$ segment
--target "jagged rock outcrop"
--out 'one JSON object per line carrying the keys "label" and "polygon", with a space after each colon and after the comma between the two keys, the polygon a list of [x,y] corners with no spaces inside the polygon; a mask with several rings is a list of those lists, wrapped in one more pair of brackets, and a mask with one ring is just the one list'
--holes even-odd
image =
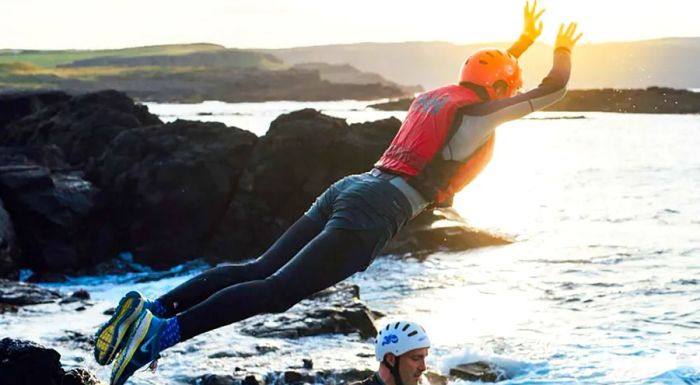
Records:
{"label": "jagged rock outcrop", "polygon": [[72,370],[66,373],[60,363],[60,355],[57,351],[30,341],[5,338],[0,341],[0,384],[25,385],[97,385],[102,384],[93,374],[82,368]]}
{"label": "jagged rock outcrop", "polygon": [[131,250],[137,261],[153,265],[170,265],[201,256],[201,250],[217,227],[229,203],[237,190],[238,179],[257,140],[256,136],[250,132],[221,124],[179,120],[162,126],[134,129],[124,132],[113,140],[98,160],[86,170],[87,177],[101,188],[102,218],[109,219],[100,224],[104,233],[119,235],[117,242],[124,249]]}
{"label": "jagged rock outcrop", "polygon": [[356,332],[360,334],[361,338],[370,338],[375,336],[377,332],[370,311],[360,300],[359,287],[344,283],[340,283],[303,300],[284,314],[272,315],[241,321],[241,332],[259,337],[270,337],[293,338],[326,334],[341,333],[345,334]]}
{"label": "jagged rock outcrop", "polygon": [[123,131],[144,126],[162,124],[157,117],[149,113],[146,107],[135,103],[123,93],[110,90],[75,96],[65,101],[52,103],[32,114],[8,124],[0,133],[0,145],[11,146],[23,146],[53,144],[62,150],[68,163],[72,165],[82,165],[91,160],[100,156],[110,141]]}

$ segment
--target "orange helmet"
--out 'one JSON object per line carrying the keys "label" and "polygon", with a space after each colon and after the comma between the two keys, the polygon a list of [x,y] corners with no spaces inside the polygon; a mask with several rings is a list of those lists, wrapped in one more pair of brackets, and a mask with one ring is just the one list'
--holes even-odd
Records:
{"label": "orange helmet", "polygon": [[[462,65],[459,79],[459,83],[468,82],[476,84],[485,88],[491,98],[495,99],[512,96],[522,85],[522,79],[521,70],[518,64],[517,59],[510,54],[501,50],[493,48],[486,48],[477,51],[470,56]],[[505,86],[505,92],[501,94],[497,93],[494,85],[500,87]]]}

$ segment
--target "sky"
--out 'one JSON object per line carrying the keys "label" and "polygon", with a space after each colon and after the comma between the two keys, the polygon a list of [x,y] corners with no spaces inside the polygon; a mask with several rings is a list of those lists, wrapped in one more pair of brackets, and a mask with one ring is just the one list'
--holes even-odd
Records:
{"label": "sky", "polygon": [[[273,48],[365,42],[446,41],[458,44],[512,41],[521,31],[524,0],[422,0],[355,0],[351,1],[321,0],[202,0],[195,1],[130,0],[0,0],[0,48],[29,49],[103,49],[165,44],[204,42],[219,44],[231,48]],[[642,40],[666,37],[700,36],[700,24],[696,21],[700,10],[700,0],[539,0],[539,6],[547,9],[543,17],[545,28],[540,41],[552,44],[560,22],[577,21],[584,35],[582,43]]]}

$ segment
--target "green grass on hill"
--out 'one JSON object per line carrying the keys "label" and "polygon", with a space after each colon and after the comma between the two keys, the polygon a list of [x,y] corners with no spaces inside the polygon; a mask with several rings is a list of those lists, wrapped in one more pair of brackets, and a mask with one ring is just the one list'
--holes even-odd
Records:
{"label": "green grass on hill", "polygon": [[223,46],[212,44],[202,43],[198,44],[166,45],[139,47],[111,50],[70,50],[48,51],[24,50],[0,50],[0,64],[6,63],[21,62],[34,64],[43,67],[54,67],[58,65],[71,63],[72,61],[103,57],[130,57],[164,55],[184,55],[199,52],[213,52],[225,50]]}
{"label": "green grass on hill", "polygon": [[0,63],[0,89],[49,89],[60,88],[59,84],[63,80],[71,79],[85,81],[96,81],[105,76],[118,76],[127,77],[131,75],[144,76],[148,77],[179,73],[191,73],[204,70],[206,68],[194,67],[166,67],[156,66],[122,67],[105,66],[101,67],[55,68],[48,68],[29,63]]}

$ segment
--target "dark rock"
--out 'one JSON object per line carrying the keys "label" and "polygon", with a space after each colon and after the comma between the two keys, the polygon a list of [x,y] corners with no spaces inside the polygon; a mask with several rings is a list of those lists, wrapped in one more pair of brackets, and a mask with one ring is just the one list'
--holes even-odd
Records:
{"label": "dark rock", "polygon": [[352,383],[366,379],[374,373],[372,370],[361,370],[357,369],[312,371],[307,370],[299,371],[271,372],[266,373],[263,378],[256,374],[251,374],[242,368],[236,367],[233,375],[224,375],[206,374],[190,382],[197,385],[260,385],[264,384],[275,385],[308,384],[318,384],[341,385]]}
{"label": "dark rock", "polygon": [[4,303],[0,303],[0,314],[7,313],[16,313],[18,312],[18,308],[16,305],[12,305]]}
{"label": "dark rock", "polygon": [[18,146],[53,144],[59,147],[66,156],[66,160],[72,165],[84,165],[92,159],[99,157],[110,141],[123,131],[135,128],[162,123],[158,118],[150,114],[145,106],[137,105],[123,93],[112,91],[103,91],[76,96],[65,102],[53,103],[31,115],[10,123],[0,135],[0,144]]}
{"label": "dark rock", "polygon": [[276,346],[270,345],[256,345],[255,348],[258,353],[263,354],[271,353],[279,350],[280,349]]}
{"label": "dark rock", "polygon": [[61,366],[60,361],[60,354],[52,349],[48,349],[38,344],[28,341],[17,340],[9,338],[5,338],[0,341],[0,379],[3,379],[3,384],[22,385],[60,385],[63,383],[64,371]]}
{"label": "dark rock", "polygon": [[62,91],[29,91],[25,92],[9,93],[0,94],[0,133],[6,125],[12,122],[35,113],[45,107],[53,104],[67,101],[71,97]]}
{"label": "dark rock", "polygon": [[212,359],[221,358],[230,358],[235,357],[242,358],[246,358],[254,356],[254,354],[250,352],[218,352],[209,355],[208,358]]}
{"label": "dark rock", "polygon": [[424,375],[430,385],[447,385],[450,379],[446,376],[444,376],[438,373],[429,370],[424,373]]}
{"label": "dark rock", "polygon": [[372,375],[375,371],[367,369],[359,370],[361,369],[346,369],[348,370],[328,371],[320,371],[316,373],[315,383],[330,384],[337,385],[350,384],[364,380]]}
{"label": "dark rock", "polygon": [[313,363],[312,359],[303,359],[303,368],[306,369],[313,369]]}
{"label": "dark rock", "polygon": [[96,376],[96,375],[83,368],[77,368],[69,371],[65,373],[63,380],[63,385],[99,385],[103,384]]}
{"label": "dark rock", "polygon": [[33,284],[0,279],[0,303],[19,306],[47,303],[54,302],[62,298],[60,293],[54,290],[46,289]]}
{"label": "dark rock", "polygon": [[235,380],[233,376],[229,375],[220,375],[208,374],[199,378],[196,382],[197,385],[237,385]]}
{"label": "dark rock", "polygon": [[61,304],[68,304],[78,302],[83,302],[89,299],[90,299],[90,294],[84,289],[79,289],[73,293],[68,297],[64,299],[59,302]]}
{"label": "dark rock", "polygon": [[61,171],[66,172],[71,171],[71,167],[64,161],[64,155],[60,148],[54,145],[49,144],[47,145],[25,146],[12,147],[0,146],[0,165],[40,166],[51,171]]}
{"label": "dark rock", "polygon": [[23,266],[38,270],[58,271],[73,270],[77,267],[93,264],[93,256],[90,249],[92,243],[90,217],[97,192],[91,184],[81,178],[79,174],[67,173],[53,173],[46,168],[18,158],[15,163],[5,163],[0,166],[0,195],[13,221],[18,241],[23,252],[19,262]]}
{"label": "dark rock", "polygon": [[259,381],[257,377],[253,375],[249,375],[245,377],[242,382],[241,385],[261,385],[261,381]]}
{"label": "dark rock", "polygon": [[300,373],[293,371],[285,371],[283,377],[284,384],[297,384],[302,382],[304,377]]}
{"label": "dark rock", "polygon": [[566,97],[548,108],[553,111],[595,111],[629,113],[668,113],[695,114],[700,113],[700,94],[688,90],[654,87],[650,87],[646,89],[609,89],[587,90],[572,90],[567,93]]}
{"label": "dark rock", "polygon": [[283,314],[268,315],[247,320],[241,321],[241,332],[258,337],[270,337],[293,338],[335,333],[359,333],[362,338],[367,338],[375,336],[377,332],[370,314],[366,306],[359,301],[359,288],[354,285],[341,283],[335,286],[318,293],[302,301],[294,307]]}
{"label": "dark rock", "polygon": [[62,151],[58,146],[51,144],[47,144],[43,145],[39,145],[13,148],[24,155],[30,160],[38,165],[46,168],[52,171],[62,171],[66,172],[72,170],[72,168],[65,160],[65,156]]}
{"label": "dark rock", "polygon": [[86,351],[91,351],[94,346],[95,340],[94,336],[82,333],[78,331],[66,330],[64,335],[56,338],[55,341],[71,346],[73,348],[80,349]]}
{"label": "dark rock", "polygon": [[19,260],[20,252],[13,224],[8,212],[4,208],[2,200],[0,198],[0,278],[18,279]]}
{"label": "dark rock", "polygon": [[80,289],[71,294],[71,297],[81,299],[81,300],[85,300],[90,299],[90,295],[88,291],[84,289]]}
{"label": "dark rock", "polygon": [[236,189],[239,176],[257,139],[253,133],[218,123],[179,121],[162,126],[127,130],[115,138],[98,161],[87,170],[87,176],[102,189],[104,202],[101,217],[110,219],[109,223],[104,223],[104,233],[124,235],[116,244],[133,251],[134,260],[156,266],[173,265],[201,254],[201,249],[219,223]]}
{"label": "dark rock", "polygon": [[[547,108],[550,111],[592,111],[630,113],[700,113],[700,94],[687,90],[658,87],[650,87],[645,89],[604,89],[582,90],[570,90],[562,100]],[[391,111],[396,110],[407,111],[413,101],[412,97],[388,102],[371,105],[372,108]]]}
{"label": "dark rock", "polygon": [[413,256],[421,257],[439,251],[456,251],[479,247],[501,245],[512,243],[507,237],[476,229],[470,226],[451,207],[446,209],[428,210],[420,214],[409,222],[386,247],[382,252],[386,254],[398,254],[409,253]]}
{"label": "dark rock", "polygon": [[492,364],[481,361],[472,363],[462,364],[450,369],[450,375],[460,379],[470,381],[493,382],[501,381],[508,379],[505,370],[502,369]]}

